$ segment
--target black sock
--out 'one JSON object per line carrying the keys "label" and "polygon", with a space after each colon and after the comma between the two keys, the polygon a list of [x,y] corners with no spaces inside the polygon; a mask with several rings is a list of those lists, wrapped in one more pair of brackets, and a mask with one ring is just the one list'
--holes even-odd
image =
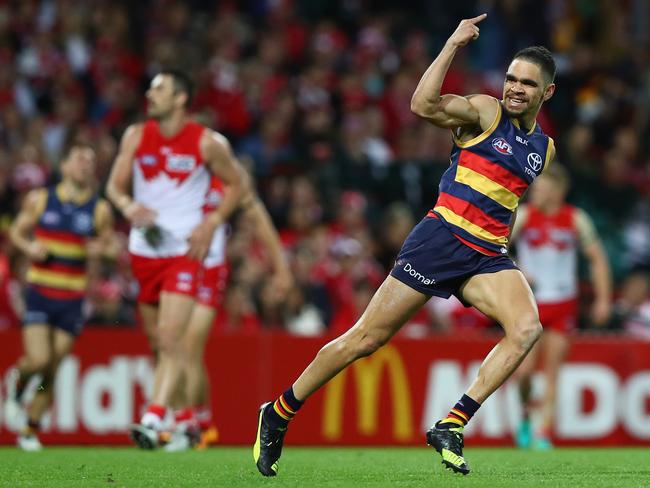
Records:
{"label": "black sock", "polygon": [[465,426],[480,407],[481,405],[467,395],[463,395],[462,397],[449,412],[446,417],[437,424],[437,427],[445,429]]}
{"label": "black sock", "polygon": [[39,432],[40,428],[40,422],[41,421],[37,420],[28,419],[27,424],[23,430],[24,435],[31,435],[36,434]]}
{"label": "black sock", "polygon": [[32,375],[24,375],[21,373],[19,373],[18,379],[16,382],[16,388],[14,401],[20,402],[25,389],[31,376]]}
{"label": "black sock", "polygon": [[293,418],[304,402],[297,400],[293,392],[293,388],[290,387],[274,402],[267,405],[264,414],[265,421],[274,429],[286,429],[290,420]]}

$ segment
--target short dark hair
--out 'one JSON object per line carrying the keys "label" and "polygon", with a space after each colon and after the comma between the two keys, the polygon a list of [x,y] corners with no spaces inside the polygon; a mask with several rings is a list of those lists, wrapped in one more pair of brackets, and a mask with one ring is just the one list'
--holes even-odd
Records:
{"label": "short dark hair", "polygon": [[556,65],[551,52],[545,46],[530,46],[519,51],[514,55],[513,59],[523,59],[539,66],[547,79],[548,83],[553,83],[556,73]]}
{"label": "short dark hair", "polygon": [[174,88],[174,93],[184,92],[187,96],[186,107],[190,107],[193,101],[194,89],[194,85],[189,75],[182,70],[171,68],[161,70],[160,74],[170,76],[173,78]]}
{"label": "short dark hair", "polygon": [[66,141],[62,154],[61,162],[65,161],[70,157],[73,150],[77,148],[88,149],[93,150],[91,151],[96,152],[94,145],[90,143],[75,136],[70,138],[70,140]]}

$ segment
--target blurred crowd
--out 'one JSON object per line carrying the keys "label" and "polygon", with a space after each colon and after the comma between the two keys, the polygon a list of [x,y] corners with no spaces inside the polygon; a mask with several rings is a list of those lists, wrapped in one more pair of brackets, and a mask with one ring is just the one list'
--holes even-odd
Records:
{"label": "blurred crowd", "polygon": [[[443,1],[289,0],[212,1],[0,0],[0,235],[5,234],[27,190],[56,181],[58,161],[69,138],[91,142],[98,152],[98,188],[102,191],[124,128],[144,117],[144,90],[160,67],[177,67],[190,72],[198,87],[192,111],[201,122],[227,135],[241,161],[250,171],[280,233],[295,276],[295,286],[286,297],[279,297],[268,283],[269,261],[244,218],[234,220],[228,248],[231,277],[217,325],[222,330],[286,329],[297,334],[320,334],[349,328],[381,282],[408,232],[435,202],[439,177],[446,170],[451,143],[449,134],[425,124],[410,112],[410,99],[417,82],[461,18],[487,12],[479,40],[457,55],[442,91],[463,94],[481,92],[500,97],[505,67],[516,49],[541,43],[557,54],[557,93],[542,111],[539,124],[556,140],[560,162],[569,168],[573,182],[570,201],[584,208],[594,219],[609,256],[616,282],[615,312],[609,327],[650,338],[650,8],[646,2],[494,0]],[[86,315],[89,325],[130,326],[136,322],[134,299],[137,293],[126,252],[116,263],[93,263]],[[416,337],[455,327],[489,326],[486,320],[454,302],[433,301],[407,325],[403,333]],[[0,257],[0,329],[16,322],[21,310],[21,279],[25,263],[3,238]],[[587,306],[591,292],[585,285],[583,300]],[[117,221],[126,241],[126,224]]]}

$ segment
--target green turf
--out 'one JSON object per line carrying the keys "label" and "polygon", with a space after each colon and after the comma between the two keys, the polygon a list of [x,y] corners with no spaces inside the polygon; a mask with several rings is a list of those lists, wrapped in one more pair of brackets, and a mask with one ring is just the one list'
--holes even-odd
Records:
{"label": "green turf", "polygon": [[650,486],[650,453],[648,449],[559,449],[549,452],[537,452],[508,449],[468,449],[465,454],[473,470],[468,476],[455,475],[443,469],[438,456],[429,448],[406,449],[380,448],[367,449],[301,448],[286,448],[282,459],[279,477],[263,478],[256,471],[249,448],[216,448],[205,451],[169,454],[162,452],[145,452],[132,448],[85,448],[47,448],[39,453],[25,453],[12,448],[0,448],[0,486],[7,487],[195,487],[279,487],[286,488],[347,487],[479,487],[610,487],[625,488]]}

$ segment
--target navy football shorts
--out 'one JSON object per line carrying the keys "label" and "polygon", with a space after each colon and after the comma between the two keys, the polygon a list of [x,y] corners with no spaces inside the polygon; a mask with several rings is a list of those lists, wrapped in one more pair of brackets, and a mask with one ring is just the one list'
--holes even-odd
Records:
{"label": "navy football shorts", "polygon": [[508,269],[518,269],[515,263],[507,255],[487,256],[464,244],[450,232],[438,218],[424,217],[413,229],[406,239],[398,255],[395,265],[390,275],[423,294],[445,298],[455,295],[467,306],[459,293],[460,287],[471,277],[479,274],[492,273]]}
{"label": "navy football shorts", "polygon": [[23,320],[23,326],[28,326],[34,324],[47,324],[51,326],[67,332],[74,336],[78,336],[81,331],[83,322],[82,311],[83,299],[55,299],[45,296],[32,287],[28,286],[26,290],[26,310]]}

